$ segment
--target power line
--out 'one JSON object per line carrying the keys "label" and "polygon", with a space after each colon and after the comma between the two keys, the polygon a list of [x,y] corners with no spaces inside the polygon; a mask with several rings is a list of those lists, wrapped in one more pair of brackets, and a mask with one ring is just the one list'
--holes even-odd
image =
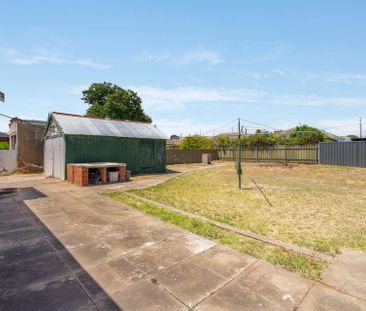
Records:
{"label": "power line", "polygon": [[12,119],[13,117],[0,113],[0,116],[7,118]]}
{"label": "power line", "polygon": [[232,123],[237,121],[237,119],[235,119],[219,127],[209,131],[207,131],[201,134],[203,135],[203,136],[208,133],[214,132],[227,126],[231,124],[232,124]]}
{"label": "power line", "polygon": [[273,127],[262,123],[252,121],[243,119],[240,119],[243,121],[249,123],[255,124],[269,128],[274,130],[279,131],[279,129]]}

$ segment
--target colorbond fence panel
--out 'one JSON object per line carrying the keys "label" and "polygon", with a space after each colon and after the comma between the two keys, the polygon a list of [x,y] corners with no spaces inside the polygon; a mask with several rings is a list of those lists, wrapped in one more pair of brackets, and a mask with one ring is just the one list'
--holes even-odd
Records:
{"label": "colorbond fence panel", "polygon": [[345,166],[366,167],[366,142],[362,141],[358,142],[351,142],[329,143],[319,143],[320,153],[319,151],[320,159],[320,164],[338,165]]}

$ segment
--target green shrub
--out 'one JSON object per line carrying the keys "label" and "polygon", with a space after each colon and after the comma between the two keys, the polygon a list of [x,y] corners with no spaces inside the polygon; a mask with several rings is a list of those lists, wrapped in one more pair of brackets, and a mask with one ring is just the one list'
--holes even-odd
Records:
{"label": "green shrub", "polygon": [[7,142],[0,142],[0,150],[8,150],[9,148],[9,143]]}

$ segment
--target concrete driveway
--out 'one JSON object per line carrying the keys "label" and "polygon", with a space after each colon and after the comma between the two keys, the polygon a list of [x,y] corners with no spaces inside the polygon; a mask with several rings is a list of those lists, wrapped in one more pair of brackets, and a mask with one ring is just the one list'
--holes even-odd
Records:
{"label": "concrete driveway", "polygon": [[0,187],[18,187],[18,191],[0,197],[0,310],[211,310],[366,310],[366,301],[326,285],[312,282],[280,268],[221,246],[132,209],[98,193],[97,187],[81,188],[57,180],[13,178],[2,184],[0,179]]}

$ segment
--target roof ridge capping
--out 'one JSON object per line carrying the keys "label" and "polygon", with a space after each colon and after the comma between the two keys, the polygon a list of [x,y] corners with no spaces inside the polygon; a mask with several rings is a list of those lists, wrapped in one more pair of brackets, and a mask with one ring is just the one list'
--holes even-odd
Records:
{"label": "roof ridge capping", "polygon": [[109,121],[119,121],[130,122],[148,124],[152,124],[152,122],[132,120],[122,119],[104,118],[100,117],[96,117],[86,116],[75,114],[60,112],[53,112],[50,114],[62,115],[66,116],[83,118],[92,119],[102,120]]}

